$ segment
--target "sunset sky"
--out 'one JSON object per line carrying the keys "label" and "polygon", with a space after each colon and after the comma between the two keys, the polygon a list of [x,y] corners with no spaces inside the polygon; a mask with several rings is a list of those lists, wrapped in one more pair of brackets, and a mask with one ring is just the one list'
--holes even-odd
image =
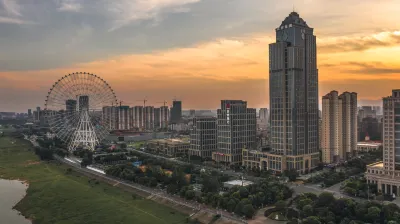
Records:
{"label": "sunset sky", "polygon": [[313,30],[317,37],[320,97],[332,90],[358,92],[360,104],[380,104],[382,96],[391,95],[391,89],[400,88],[400,0],[394,0],[240,0],[0,0],[0,111],[25,111],[29,108],[43,107],[46,95],[53,83],[66,74],[79,71],[94,73],[106,79],[117,94],[118,99],[129,105],[140,104],[137,100],[147,97],[149,105],[160,106],[163,100],[170,101],[175,97],[183,102],[184,109],[217,109],[221,99],[240,99],[248,101],[250,107],[267,107],[269,103],[268,84],[268,44],[274,41],[274,30],[294,8]]}

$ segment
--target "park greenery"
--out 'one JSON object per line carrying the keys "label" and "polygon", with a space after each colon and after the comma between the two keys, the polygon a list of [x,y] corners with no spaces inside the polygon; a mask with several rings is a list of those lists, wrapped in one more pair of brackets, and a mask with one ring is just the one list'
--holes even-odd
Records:
{"label": "park greenery", "polygon": [[82,176],[66,166],[53,161],[41,160],[35,155],[31,145],[28,141],[8,136],[0,137],[0,177],[6,179],[17,179],[25,181],[29,184],[26,196],[14,207],[26,217],[34,221],[32,223],[51,224],[59,224],[64,223],[73,224],[88,223],[86,224],[103,223],[146,223],[151,224],[186,223],[186,216],[174,210],[151,201],[121,190],[108,184]]}
{"label": "park greenery", "polygon": [[359,158],[357,157],[345,163],[338,167],[330,168],[325,169],[325,171],[315,175],[305,181],[307,183],[322,183],[322,187],[329,187],[333,185],[341,182],[356,175],[358,175],[366,171],[367,164],[371,163],[373,157],[369,154],[365,154],[363,158]]}
{"label": "park greenery", "polygon": [[[292,191],[286,186],[275,181],[263,181],[247,186],[236,186],[221,193],[223,189],[223,183],[229,180],[230,177],[215,171],[207,172],[203,170],[195,169],[193,165],[180,165],[163,160],[148,157],[141,154],[137,154],[138,159],[142,161],[142,165],[137,167],[129,163],[111,166],[106,170],[106,174],[143,185],[150,187],[158,187],[165,190],[171,194],[176,194],[188,200],[194,200],[200,203],[207,204],[213,207],[223,209],[245,217],[250,218],[254,215],[255,210],[266,205],[274,204],[278,201],[287,199],[292,196]],[[200,189],[195,188],[196,185],[201,185]]]}
{"label": "park greenery", "polygon": [[368,192],[369,190],[369,195],[370,197],[375,195],[378,194],[377,185],[372,183],[368,184],[365,178],[351,178],[347,180],[346,180],[341,189],[343,192],[351,196],[354,196],[364,198],[368,198]]}
{"label": "park greenery", "polygon": [[337,223],[342,224],[382,223],[393,224],[399,224],[400,216],[400,208],[394,204],[383,205],[380,203],[369,201],[358,203],[352,199],[344,198],[336,199],[331,193],[325,192],[318,195],[318,196],[312,193],[306,193],[294,198],[292,205],[285,205],[285,202],[280,202],[276,203],[275,207],[270,209],[266,210],[265,215],[272,218],[275,217],[283,217],[288,219],[290,224],[295,224],[299,223],[306,224],[333,224]]}

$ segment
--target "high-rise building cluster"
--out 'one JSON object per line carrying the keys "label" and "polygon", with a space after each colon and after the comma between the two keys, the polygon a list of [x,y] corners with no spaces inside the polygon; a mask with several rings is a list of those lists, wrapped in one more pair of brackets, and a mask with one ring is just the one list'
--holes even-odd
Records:
{"label": "high-rise building cluster", "polygon": [[113,130],[146,130],[163,129],[167,129],[172,120],[176,123],[179,123],[181,119],[182,109],[181,107],[182,105],[181,101],[173,101],[173,106],[170,113],[168,106],[155,107],[153,106],[136,106],[130,107],[125,105],[115,106],[109,106],[103,107],[103,119],[109,119],[110,129]]}
{"label": "high-rise building cluster", "polygon": [[329,164],[348,160],[354,156],[357,145],[357,93],[345,92],[339,95],[337,91],[331,91],[331,92],[322,97],[322,136],[321,142],[322,162]]}

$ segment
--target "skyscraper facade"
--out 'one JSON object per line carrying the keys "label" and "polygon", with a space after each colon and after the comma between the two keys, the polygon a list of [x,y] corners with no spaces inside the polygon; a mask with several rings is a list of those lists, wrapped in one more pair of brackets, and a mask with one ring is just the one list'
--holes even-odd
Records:
{"label": "skyscraper facade", "polygon": [[339,111],[342,115],[341,123],[338,130],[341,130],[340,135],[339,141],[341,151],[340,152],[344,154],[339,156],[341,160],[347,160],[353,157],[357,146],[358,138],[357,134],[358,128],[357,129],[358,124],[357,119],[357,93],[353,92],[352,93],[348,92],[343,92],[339,97]]}
{"label": "skyscraper facade", "polygon": [[390,194],[400,195],[400,89],[392,90],[392,96],[390,96],[383,98],[383,123],[384,127],[383,136],[383,162],[379,162],[368,165],[367,168],[366,178],[369,183],[377,184],[378,190],[385,194]]}
{"label": "skyscraper facade", "polygon": [[242,151],[244,148],[251,149],[255,148],[256,144],[256,109],[251,108],[247,108],[247,102],[240,100],[221,100],[221,109],[217,109],[217,151],[212,153],[212,159],[217,162],[222,162],[228,165],[239,165],[242,161]]}
{"label": "skyscraper facade", "polygon": [[194,156],[192,155],[198,156],[203,158],[207,158],[211,159],[213,150],[214,152],[217,148],[217,119],[214,117],[193,117],[193,126],[190,132],[190,142],[189,155]]}
{"label": "skyscraper facade", "polygon": [[325,163],[332,163],[347,160],[351,158],[356,150],[357,144],[357,94],[353,92],[354,93],[345,92],[340,95],[339,96],[337,91],[331,91],[322,98],[322,137],[321,141],[322,161]]}
{"label": "skyscraper facade", "polygon": [[154,108],[154,128],[159,129],[157,128],[161,128],[161,108]]}
{"label": "skyscraper facade", "polygon": [[182,117],[182,102],[180,101],[175,101],[174,99],[173,104],[171,110],[171,116],[170,121],[172,124],[176,124],[180,122]]}
{"label": "skyscraper facade", "polygon": [[269,45],[269,67],[270,113],[271,141],[272,153],[275,157],[281,170],[290,169],[295,169],[301,172],[307,171],[314,167],[316,167],[319,161],[319,149],[318,120],[319,115],[318,104],[318,76],[316,42],[316,37],[313,33],[313,28],[309,27],[305,21],[295,12],[290,13],[276,30],[276,42]]}

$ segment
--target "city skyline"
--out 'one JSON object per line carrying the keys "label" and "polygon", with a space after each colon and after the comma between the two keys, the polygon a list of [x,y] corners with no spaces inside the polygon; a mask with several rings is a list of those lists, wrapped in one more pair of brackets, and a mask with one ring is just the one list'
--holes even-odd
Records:
{"label": "city skyline", "polygon": [[[42,107],[49,87],[60,77],[72,72],[83,71],[94,73],[107,80],[121,101],[134,102],[147,96],[150,104],[156,106],[163,100],[171,101],[176,96],[182,103],[184,109],[216,109],[222,99],[238,99],[247,101],[250,108],[269,107],[268,72],[268,44],[273,43],[275,26],[294,8],[314,28],[317,35],[318,62],[320,82],[319,96],[334,89],[340,92],[349,91],[358,92],[360,104],[380,105],[382,97],[388,95],[400,81],[400,66],[396,60],[400,51],[400,31],[392,21],[400,10],[400,2],[388,0],[384,4],[374,1],[347,0],[346,8],[342,7],[343,1],[291,1],[277,6],[275,1],[254,1],[250,3],[241,0],[225,1],[194,0],[176,1],[152,1],[144,4],[133,1],[101,1],[97,4],[87,1],[41,1],[35,5],[20,1],[0,0],[0,28],[5,31],[0,34],[0,47],[5,50],[0,53],[0,78],[4,80],[0,84],[0,110],[23,112],[29,108]],[[369,16],[371,10],[383,16]]]}

